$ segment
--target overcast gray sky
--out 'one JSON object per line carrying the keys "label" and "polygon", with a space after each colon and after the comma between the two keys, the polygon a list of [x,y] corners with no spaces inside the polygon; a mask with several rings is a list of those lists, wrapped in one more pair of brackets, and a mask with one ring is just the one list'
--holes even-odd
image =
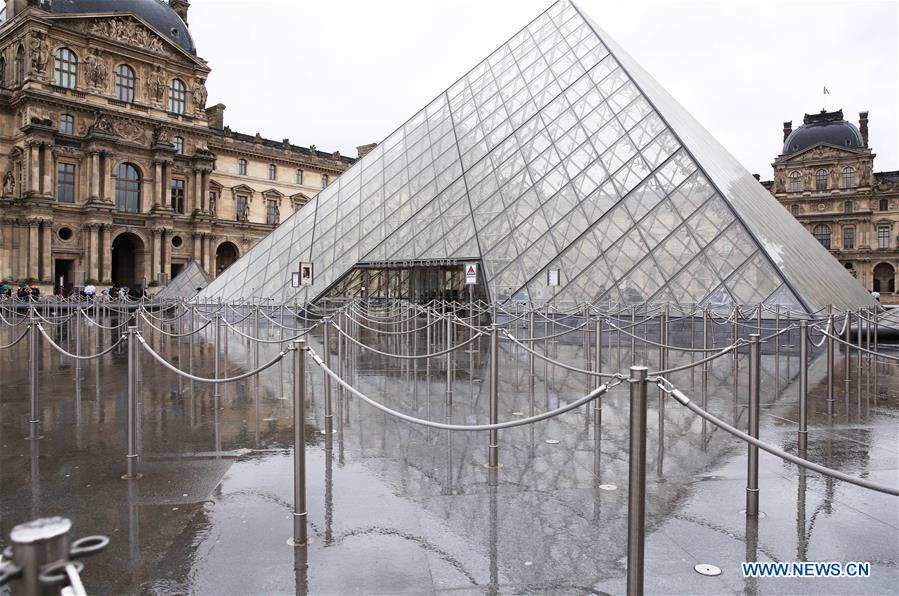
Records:
{"label": "overcast gray sky", "polygon": [[[226,103],[225,122],[235,130],[293,142],[355,157],[355,146],[382,139],[548,6],[548,0],[252,0],[193,0],[188,20],[200,55],[210,62],[209,103]],[[842,108],[849,120],[857,123],[858,111],[870,110],[870,144],[876,153],[875,171],[897,170],[899,15],[896,0],[841,1],[633,0],[626,2],[579,0],[579,4],[752,172],[771,178],[771,161],[780,152],[784,120],[799,125],[805,112]],[[824,85],[832,94],[823,96]]]}

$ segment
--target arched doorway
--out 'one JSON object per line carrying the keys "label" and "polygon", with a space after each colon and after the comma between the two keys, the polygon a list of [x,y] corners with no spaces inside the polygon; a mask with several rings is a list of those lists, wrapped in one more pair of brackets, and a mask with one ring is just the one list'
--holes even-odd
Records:
{"label": "arched doorway", "polygon": [[887,263],[880,263],[874,267],[873,274],[873,291],[891,293],[895,292],[895,270],[893,266]]}
{"label": "arched doorway", "polygon": [[216,251],[216,266],[215,270],[217,275],[221,274],[228,267],[237,260],[239,256],[237,247],[232,243],[226,241],[219,245]]}
{"label": "arched doorway", "polygon": [[144,243],[137,235],[130,233],[123,233],[116,237],[112,244],[112,283],[116,286],[126,286],[130,288],[143,284],[143,277]]}

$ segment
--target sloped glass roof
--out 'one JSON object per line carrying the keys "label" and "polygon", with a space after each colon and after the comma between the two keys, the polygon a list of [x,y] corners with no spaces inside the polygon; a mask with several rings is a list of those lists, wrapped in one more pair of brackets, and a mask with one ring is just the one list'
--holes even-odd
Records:
{"label": "sloped glass roof", "polygon": [[[560,0],[448,88],[210,284],[200,298],[229,300],[272,299],[281,302],[315,300],[359,264],[431,259],[480,260],[488,293],[494,300],[523,299],[539,305],[551,300],[638,303],[650,301],[717,305],[776,303],[813,310],[830,303],[843,307],[869,304],[870,296],[681,106],[569,0]],[[291,274],[301,261],[312,261],[317,268],[314,286],[291,288]],[[550,287],[545,283],[548,269],[560,269],[561,285]]]}
{"label": "sloped glass roof", "polygon": [[155,299],[164,300],[168,300],[193,297],[210,283],[210,278],[197,261],[193,260],[188,263],[167,285],[154,296]]}

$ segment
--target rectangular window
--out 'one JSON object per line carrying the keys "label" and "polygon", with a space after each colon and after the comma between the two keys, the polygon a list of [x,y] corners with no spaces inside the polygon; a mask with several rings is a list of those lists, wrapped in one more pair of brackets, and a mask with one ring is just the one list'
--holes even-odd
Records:
{"label": "rectangular window", "polygon": [[890,231],[888,226],[879,226],[877,230],[878,238],[878,248],[883,249],[887,249],[890,247],[889,232]]}
{"label": "rectangular window", "polygon": [[171,181],[171,209],[177,213],[185,214],[185,181],[180,179],[173,178]]}
{"label": "rectangular window", "polygon": [[248,200],[246,196],[238,195],[236,197],[236,221],[249,221]]}
{"label": "rectangular window", "polygon": [[843,249],[854,249],[855,228],[851,226],[844,226],[843,229],[843,241],[842,245]]}
{"label": "rectangular window", "polygon": [[328,188],[327,187],[329,183],[329,176],[327,175],[322,175],[322,179],[321,177],[322,183],[322,189]]}
{"label": "rectangular window", "polygon": [[279,211],[276,200],[268,200],[266,203],[266,223],[270,225],[274,225],[279,223]]}
{"label": "rectangular window", "polygon": [[75,203],[75,164],[59,162],[57,168],[57,198],[60,203]]}
{"label": "rectangular window", "polygon": [[295,178],[295,182],[298,186],[303,184],[303,170],[299,169],[296,170]]}

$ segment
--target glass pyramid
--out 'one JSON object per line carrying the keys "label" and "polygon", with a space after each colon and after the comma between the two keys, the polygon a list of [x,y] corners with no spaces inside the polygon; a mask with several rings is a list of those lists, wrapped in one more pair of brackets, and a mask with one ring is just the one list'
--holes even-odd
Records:
{"label": "glass pyramid", "polygon": [[199,291],[208,286],[211,280],[207,273],[205,272],[199,262],[192,260],[162,289],[153,298],[160,300],[169,300],[194,297]]}
{"label": "glass pyramid", "polygon": [[[359,264],[434,259],[480,260],[489,297],[498,300],[640,303],[645,301],[720,306],[766,303],[813,311],[830,303],[846,308],[870,304],[868,294],[769,193],[629,56],[570,1],[559,0],[421,110],[216,279],[200,294],[200,299],[302,301],[318,299]],[[302,260],[316,263],[315,285],[291,288],[291,274]],[[546,283],[548,269],[560,269],[561,285],[549,287]]]}

